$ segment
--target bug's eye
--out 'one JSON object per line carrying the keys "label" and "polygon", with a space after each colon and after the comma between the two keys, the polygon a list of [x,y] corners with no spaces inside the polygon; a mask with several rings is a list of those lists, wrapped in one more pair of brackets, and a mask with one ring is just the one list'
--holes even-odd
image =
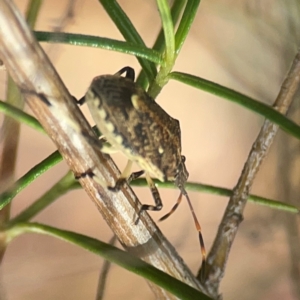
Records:
{"label": "bug's eye", "polygon": [[186,157],[182,155],[181,158],[182,162],[185,163],[186,159]]}

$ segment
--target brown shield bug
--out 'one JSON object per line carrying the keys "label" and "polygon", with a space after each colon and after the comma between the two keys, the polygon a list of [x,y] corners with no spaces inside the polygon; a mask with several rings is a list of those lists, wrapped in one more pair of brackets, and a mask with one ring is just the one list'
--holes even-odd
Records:
{"label": "brown shield bug", "polygon": [[[117,190],[124,182],[128,182],[144,174],[153,196],[155,205],[142,204],[136,223],[138,222],[141,212],[145,210],[152,210],[159,211],[162,207],[162,202],[158,190],[151,178],[156,178],[163,182],[168,181],[173,181],[180,191],[180,195],[172,211],[159,220],[165,219],[176,210],[184,194],[187,200],[193,216],[196,227],[198,231],[203,261],[203,273],[206,253],[200,225],[197,219],[184,186],[188,178],[188,173],[185,164],[185,158],[181,153],[181,133],[179,121],[170,116],[138,85],[134,81],[135,74],[133,68],[125,67],[113,75],[102,75],[94,78],[85,96],[77,102],[81,105],[86,103],[99,130],[103,134],[103,138],[99,140],[94,137],[88,136],[89,141],[97,146],[104,153],[122,152],[128,159],[128,163],[114,187],[106,186],[111,190]],[[131,167],[134,162],[143,170],[139,172],[131,173]],[[120,76],[125,72],[125,77]]]}

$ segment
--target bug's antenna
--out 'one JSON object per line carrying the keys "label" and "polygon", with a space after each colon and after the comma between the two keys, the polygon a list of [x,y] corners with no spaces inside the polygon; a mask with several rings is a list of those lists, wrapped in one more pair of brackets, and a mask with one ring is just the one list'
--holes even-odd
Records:
{"label": "bug's antenna", "polygon": [[164,220],[168,218],[171,214],[173,214],[178,207],[182,200],[182,198],[183,194],[186,198],[191,212],[193,217],[196,228],[199,234],[200,247],[202,256],[201,276],[201,280],[204,281],[205,277],[206,254],[206,250],[205,248],[204,241],[200,224],[197,218],[192,205],[189,197],[185,189],[181,188],[181,192],[177,200],[177,201],[170,211],[170,212],[165,215],[158,220],[159,222]]}
{"label": "bug's antenna", "polygon": [[181,193],[185,195],[186,198],[191,212],[193,217],[196,228],[199,234],[199,238],[201,251],[202,255],[201,277],[201,281],[204,281],[205,277],[205,273],[206,257],[206,251],[204,243],[204,241],[200,224],[197,218],[192,205],[189,197],[187,193],[183,188]]}
{"label": "bug's antenna", "polygon": [[127,78],[131,79],[133,82],[135,78],[135,72],[133,68],[126,66],[128,67],[125,67],[120,70],[116,73],[113,75],[120,76],[124,73],[126,73],[125,76]]}

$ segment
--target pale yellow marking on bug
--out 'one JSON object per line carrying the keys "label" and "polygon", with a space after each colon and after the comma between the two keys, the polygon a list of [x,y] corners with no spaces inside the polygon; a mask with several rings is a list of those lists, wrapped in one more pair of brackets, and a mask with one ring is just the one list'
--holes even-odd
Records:
{"label": "pale yellow marking on bug", "polygon": [[123,138],[119,135],[115,137],[115,141],[119,144],[121,145],[123,142]]}
{"label": "pale yellow marking on bug", "polygon": [[134,94],[133,96],[132,94],[131,100],[133,105],[136,110],[139,110],[139,102],[140,100],[138,96]]}
{"label": "pale yellow marking on bug", "polygon": [[100,109],[98,110],[99,116],[103,119],[105,119],[107,114],[105,111],[106,110]]}
{"label": "pale yellow marking on bug", "polygon": [[106,125],[106,127],[109,132],[113,132],[115,128],[115,127],[111,122],[107,122]]}
{"label": "pale yellow marking on bug", "polygon": [[164,153],[164,149],[161,147],[159,147],[158,150],[159,153],[162,154]]}

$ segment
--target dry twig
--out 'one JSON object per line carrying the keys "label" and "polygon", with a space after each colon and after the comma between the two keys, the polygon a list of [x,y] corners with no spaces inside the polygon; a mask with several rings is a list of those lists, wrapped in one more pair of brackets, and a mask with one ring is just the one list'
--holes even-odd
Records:
{"label": "dry twig", "polygon": [[[218,297],[218,291],[221,280],[224,276],[227,259],[236,234],[239,226],[243,218],[243,213],[252,184],[257,173],[275,137],[279,127],[266,120],[263,125],[257,138],[253,145],[243,169],[242,173],[235,188],[230,199],[219,228],[217,235],[207,259],[206,287],[210,295],[216,298]],[[285,114],[290,106],[294,96],[298,88],[300,79],[300,50],[295,57],[292,65],[282,85],[276,100],[273,105],[274,108],[283,114]]]}

